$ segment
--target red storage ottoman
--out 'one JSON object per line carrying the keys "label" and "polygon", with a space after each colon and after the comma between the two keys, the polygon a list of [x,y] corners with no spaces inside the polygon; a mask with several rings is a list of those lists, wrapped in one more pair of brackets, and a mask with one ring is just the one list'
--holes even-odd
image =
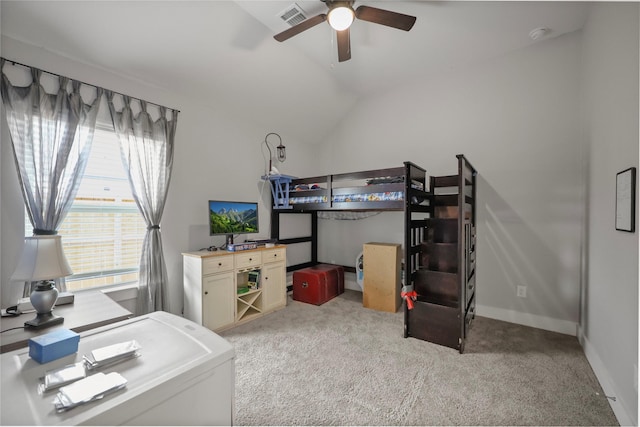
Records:
{"label": "red storage ottoman", "polygon": [[344,292],[344,267],[326,264],[318,264],[318,265],[299,270],[293,273],[293,298],[294,300],[316,305],[320,305],[326,302]]}

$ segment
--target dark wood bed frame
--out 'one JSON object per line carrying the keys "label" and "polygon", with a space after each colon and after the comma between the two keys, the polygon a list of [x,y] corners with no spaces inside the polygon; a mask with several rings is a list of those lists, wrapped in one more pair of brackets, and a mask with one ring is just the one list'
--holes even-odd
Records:
{"label": "dark wood bed frame", "polygon": [[[272,208],[271,237],[284,244],[311,243],[311,260],[305,263],[289,266],[286,271],[292,271],[318,264],[317,255],[317,212],[324,211],[405,211],[405,236],[416,233],[407,229],[413,225],[409,220],[417,213],[423,213],[426,218],[430,211],[428,192],[412,188],[411,183],[416,180],[426,191],[429,183],[424,169],[410,162],[405,162],[404,166],[400,167],[295,179],[290,184],[291,190],[297,185],[307,185],[316,184],[323,188],[314,190],[290,191],[289,197],[326,196],[327,203],[313,203],[297,204],[284,208]],[[311,216],[311,236],[285,239],[280,237],[280,214],[305,214]],[[332,202],[333,195],[356,194],[363,195],[382,192],[399,192],[403,192],[403,200],[390,201],[346,202]],[[404,181],[400,183],[394,183],[343,187],[341,183],[376,178],[395,177],[404,176]],[[348,271],[354,272],[354,266],[343,266]],[[414,224],[416,228],[422,224]]]}
{"label": "dark wood bed frame", "polygon": [[[410,162],[406,162],[400,167],[295,179],[290,182],[289,197],[326,196],[326,202],[289,205],[285,207],[274,207],[272,211],[271,237],[284,244],[311,243],[311,259],[307,262],[288,266],[286,271],[293,271],[318,264],[317,254],[318,236],[318,211],[404,211],[404,270],[405,284],[412,284],[418,295],[414,308],[410,310],[404,305],[405,316],[404,335],[442,344],[463,351],[465,338],[470,324],[475,314],[475,277],[476,171],[463,155],[458,155],[458,173],[454,175],[427,178],[426,170]],[[311,220],[311,235],[293,238],[281,238],[281,214],[298,214],[309,215]],[[333,195],[356,194],[365,194],[403,191],[402,201],[333,202]],[[342,186],[345,182],[397,176],[403,176],[403,182],[357,186]],[[322,188],[313,190],[293,191],[294,186],[316,184]],[[421,183],[423,190],[412,188],[412,182]],[[343,266],[346,271],[355,272],[354,266]]]}

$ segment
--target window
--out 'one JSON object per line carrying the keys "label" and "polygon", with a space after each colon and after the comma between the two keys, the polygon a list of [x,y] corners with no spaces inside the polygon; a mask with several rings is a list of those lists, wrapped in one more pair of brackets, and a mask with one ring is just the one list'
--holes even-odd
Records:
{"label": "window", "polygon": [[[119,142],[109,118],[107,108],[101,108],[87,165],[80,187],[73,204],[57,233],[61,235],[65,253],[74,274],[66,278],[67,289],[71,291],[96,287],[134,283],[138,281],[138,271],[142,245],[147,226],[134,201],[120,156]],[[27,216],[25,228],[29,236],[32,228]]]}

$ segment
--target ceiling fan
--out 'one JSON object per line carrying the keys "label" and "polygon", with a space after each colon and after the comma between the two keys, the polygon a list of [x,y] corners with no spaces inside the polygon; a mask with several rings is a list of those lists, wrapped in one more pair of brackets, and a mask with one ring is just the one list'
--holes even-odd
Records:
{"label": "ceiling fan", "polygon": [[320,14],[305,20],[298,24],[274,36],[275,40],[282,42],[327,20],[331,27],[336,30],[339,62],[347,61],[351,58],[350,37],[350,27],[355,18],[366,21],[408,31],[412,28],[416,20],[416,17],[395,12],[362,5],[353,10],[353,6],[354,0],[345,1],[331,0],[320,0],[325,3],[329,10],[326,14]]}

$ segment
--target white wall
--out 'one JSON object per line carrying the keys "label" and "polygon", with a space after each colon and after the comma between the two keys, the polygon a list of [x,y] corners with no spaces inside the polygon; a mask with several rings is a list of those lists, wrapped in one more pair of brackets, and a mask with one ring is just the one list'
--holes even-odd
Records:
{"label": "white wall", "polygon": [[584,28],[584,77],[584,119],[585,138],[588,143],[588,239],[585,249],[587,275],[584,279],[583,302],[581,317],[581,340],[588,358],[600,380],[606,394],[617,398],[611,404],[621,424],[637,425],[638,397],[637,382],[638,340],[638,231],[630,233],[615,230],[615,183],[617,173],[630,167],[638,167],[638,146],[639,12],[638,3],[592,4],[589,18]]}
{"label": "white wall", "polygon": [[[583,207],[581,172],[581,143],[578,116],[581,33],[574,33],[541,42],[533,46],[464,70],[455,70],[447,75],[401,85],[394,90],[362,101],[318,150],[322,154],[327,172],[343,172],[401,165],[404,160],[411,160],[433,175],[457,174],[456,154],[463,153],[478,171],[478,236],[477,301],[479,314],[575,335],[579,314],[581,226]],[[370,219],[345,223],[322,221],[319,254],[322,261],[336,260],[351,265],[363,242],[374,240],[402,243],[402,215],[384,214]],[[527,298],[516,298],[517,285],[527,286]]]}
{"label": "white wall", "polygon": [[[167,310],[179,314],[182,310],[182,252],[196,250],[203,247],[222,244],[223,237],[209,238],[207,224],[207,199],[228,199],[240,201],[262,200],[263,195],[269,200],[269,187],[262,188],[260,178],[265,169],[261,148],[261,143],[268,132],[279,132],[287,149],[287,161],[280,168],[283,173],[302,174],[300,167],[310,156],[307,146],[288,137],[286,130],[265,128],[252,123],[251,117],[242,117],[231,113],[214,100],[210,105],[155,87],[71,60],[3,36],[2,41],[2,55],[13,60],[173,108],[181,110],[178,120],[172,179],[161,225],[164,251],[170,286]],[[0,286],[2,290],[0,302],[3,308],[14,304],[21,293],[21,285],[10,285],[9,279],[14,269],[24,241],[24,206],[19,188],[7,128],[2,125],[1,142],[1,201],[0,230],[2,234],[0,263],[1,269]],[[270,231],[270,207],[260,204],[260,236],[268,236]]]}

